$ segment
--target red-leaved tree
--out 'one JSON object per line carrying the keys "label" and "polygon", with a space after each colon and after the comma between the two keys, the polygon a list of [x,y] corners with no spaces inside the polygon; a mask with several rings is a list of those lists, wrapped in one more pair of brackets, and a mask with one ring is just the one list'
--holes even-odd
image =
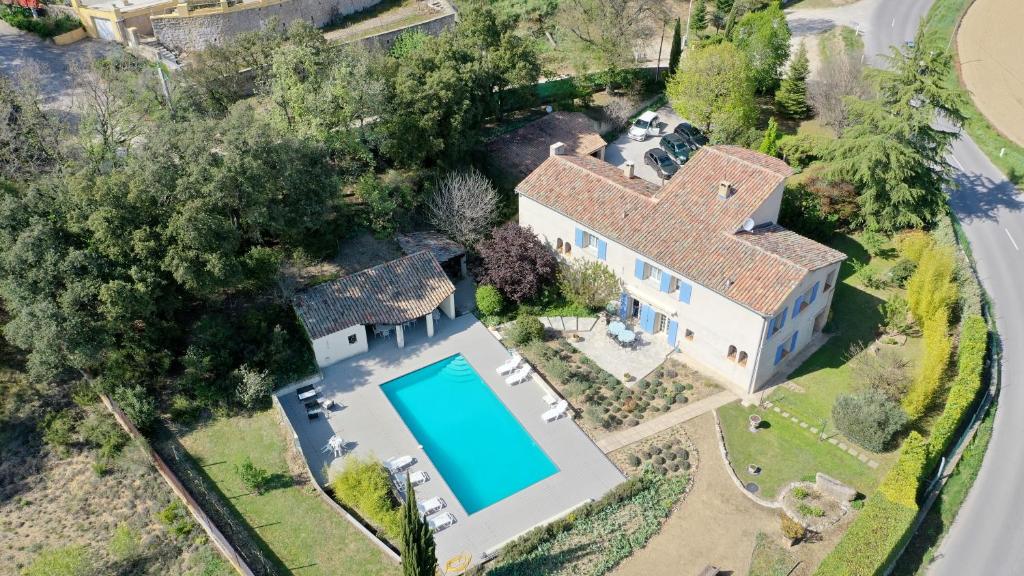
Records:
{"label": "red-leaved tree", "polygon": [[540,242],[530,229],[513,222],[508,222],[495,229],[490,238],[479,244],[479,252],[483,261],[483,276],[478,280],[482,284],[491,284],[509,300],[519,303],[529,300],[539,295],[545,286],[550,284],[555,280],[558,267],[556,259],[552,251]]}

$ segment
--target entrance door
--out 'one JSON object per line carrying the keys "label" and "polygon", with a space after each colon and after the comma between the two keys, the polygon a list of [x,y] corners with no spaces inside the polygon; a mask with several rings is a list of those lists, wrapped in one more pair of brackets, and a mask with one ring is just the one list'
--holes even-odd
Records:
{"label": "entrance door", "polygon": [[93,22],[100,39],[116,42],[117,38],[113,23],[107,19],[93,17]]}

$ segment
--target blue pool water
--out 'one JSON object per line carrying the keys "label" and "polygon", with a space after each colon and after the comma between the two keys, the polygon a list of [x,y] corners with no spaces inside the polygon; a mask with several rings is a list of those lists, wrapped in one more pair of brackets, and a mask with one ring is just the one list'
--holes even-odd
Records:
{"label": "blue pool water", "polygon": [[473,514],[557,472],[557,468],[462,355],[458,354],[383,384],[382,390],[468,513]]}

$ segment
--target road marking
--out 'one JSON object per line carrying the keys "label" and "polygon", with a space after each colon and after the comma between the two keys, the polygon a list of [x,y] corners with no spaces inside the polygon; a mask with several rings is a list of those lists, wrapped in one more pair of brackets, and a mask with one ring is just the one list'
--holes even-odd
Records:
{"label": "road marking", "polygon": [[1004,230],[1016,250],[1019,251],[1020,249],[1008,229],[1004,228]]}
{"label": "road marking", "polygon": [[950,158],[957,166],[961,172],[966,172],[966,171],[962,164],[957,158],[954,154],[950,154]]}
{"label": "road marking", "polygon": [[892,29],[893,27],[894,29],[896,19],[894,17],[891,24]]}

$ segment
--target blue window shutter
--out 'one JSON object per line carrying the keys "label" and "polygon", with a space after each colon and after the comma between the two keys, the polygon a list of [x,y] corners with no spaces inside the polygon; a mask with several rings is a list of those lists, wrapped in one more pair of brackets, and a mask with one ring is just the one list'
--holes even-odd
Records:
{"label": "blue window shutter", "polygon": [[819,286],[820,282],[816,282],[813,286],[811,292],[809,300],[809,303],[814,303],[818,294]]}
{"label": "blue window shutter", "polygon": [[606,260],[607,252],[607,244],[605,240],[597,239],[598,260]]}
{"label": "blue window shutter", "polygon": [[669,320],[667,330],[667,339],[670,345],[675,346],[676,344],[678,329],[678,323],[673,320]]}
{"label": "blue window shutter", "polygon": [[645,306],[646,310],[646,317],[642,321],[642,325],[645,330],[650,333],[653,333],[654,329],[654,322],[656,314],[654,310],[650,306]]}
{"label": "blue window shutter", "polygon": [[803,300],[803,296],[801,294],[796,300],[794,306],[794,310],[792,316],[794,319],[798,316],[800,312],[800,308]]}
{"label": "blue window shutter", "polygon": [[774,334],[774,329],[776,321],[776,318],[773,317],[769,319],[767,334],[768,338],[769,337]]}
{"label": "blue window shutter", "polygon": [[781,360],[783,355],[784,349],[784,345],[780,344],[777,348],[775,356],[774,364],[777,365]]}
{"label": "blue window shutter", "polygon": [[790,344],[790,352],[796,351],[795,350],[796,346],[799,332],[797,330],[795,333],[794,331]]}
{"label": "blue window shutter", "polygon": [[692,285],[684,281],[680,280],[679,295],[679,301],[689,304],[691,299],[692,291]]}
{"label": "blue window shutter", "polygon": [[788,307],[783,309],[783,311],[778,320],[779,320],[778,324],[777,329],[780,330],[784,327],[787,317],[788,311]]}
{"label": "blue window shutter", "polygon": [[641,259],[636,259],[635,264],[635,277],[639,279],[643,279],[644,267],[644,263]]}
{"label": "blue window shutter", "polygon": [[670,285],[672,277],[671,275],[663,271],[660,282],[660,290],[663,292],[668,292]]}
{"label": "blue window shutter", "polygon": [[620,297],[619,308],[619,315],[621,319],[625,320],[627,316],[627,308],[629,297],[627,293],[622,293]]}
{"label": "blue window shutter", "polygon": [[583,245],[584,239],[584,231],[579,228],[575,228],[575,245],[582,248],[584,244]]}

